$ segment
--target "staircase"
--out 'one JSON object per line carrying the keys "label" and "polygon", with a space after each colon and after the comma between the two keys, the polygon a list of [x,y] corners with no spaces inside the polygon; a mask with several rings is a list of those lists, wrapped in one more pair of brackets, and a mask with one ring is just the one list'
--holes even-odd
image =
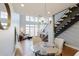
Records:
{"label": "staircase", "polygon": [[59,19],[61,20],[58,20],[55,24],[54,29],[55,35],[54,33],[55,37],[56,37],[62,33],[74,24],[78,21],[79,21],[79,3],[74,6],[69,8],[68,7],[68,12],[63,13],[65,14]]}

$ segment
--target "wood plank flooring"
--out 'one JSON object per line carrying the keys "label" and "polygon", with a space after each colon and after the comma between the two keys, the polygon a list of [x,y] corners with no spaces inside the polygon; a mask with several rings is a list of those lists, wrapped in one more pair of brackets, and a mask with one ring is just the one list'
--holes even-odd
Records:
{"label": "wood plank flooring", "polygon": [[78,50],[72,48],[64,45],[64,47],[62,53],[63,56],[74,56],[74,55]]}

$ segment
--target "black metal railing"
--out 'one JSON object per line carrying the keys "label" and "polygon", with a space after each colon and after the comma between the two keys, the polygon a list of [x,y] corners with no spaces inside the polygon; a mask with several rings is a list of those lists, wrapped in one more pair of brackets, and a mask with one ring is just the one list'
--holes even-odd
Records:
{"label": "black metal railing", "polygon": [[[54,19],[54,34],[56,38],[57,36],[73,25],[73,24],[76,23],[78,20],[79,19],[78,15],[79,16],[79,4],[76,4],[76,6],[71,7],[67,8],[53,15],[53,19]],[[60,13],[64,12],[62,16],[60,16],[60,18],[57,20],[57,22],[55,22],[56,19],[55,18],[56,15],[58,15]],[[60,20],[60,19],[63,19],[63,20]],[[58,24],[56,23],[59,22]],[[63,17],[63,16],[65,16]],[[67,11],[66,10],[67,10]],[[64,11],[65,11],[65,12]]]}

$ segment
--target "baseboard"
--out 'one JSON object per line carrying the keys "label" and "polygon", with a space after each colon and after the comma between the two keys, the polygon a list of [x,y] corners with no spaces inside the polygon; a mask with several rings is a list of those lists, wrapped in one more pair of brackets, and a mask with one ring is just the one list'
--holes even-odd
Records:
{"label": "baseboard", "polygon": [[66,42],[65,45],[71,47],[71,48],[79,50],[79,48],[68,44]]}

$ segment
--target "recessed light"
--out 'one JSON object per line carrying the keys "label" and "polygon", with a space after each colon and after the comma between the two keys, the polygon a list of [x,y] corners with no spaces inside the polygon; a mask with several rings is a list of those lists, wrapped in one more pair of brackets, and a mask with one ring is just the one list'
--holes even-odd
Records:
{"label": "recessed light", "polygon": [[49,14],[50,14],[49,10],[48,13]]}
{"label": "recessed light", "polygon": [[21,7],[24,7],[24,4],[21,4]]}

